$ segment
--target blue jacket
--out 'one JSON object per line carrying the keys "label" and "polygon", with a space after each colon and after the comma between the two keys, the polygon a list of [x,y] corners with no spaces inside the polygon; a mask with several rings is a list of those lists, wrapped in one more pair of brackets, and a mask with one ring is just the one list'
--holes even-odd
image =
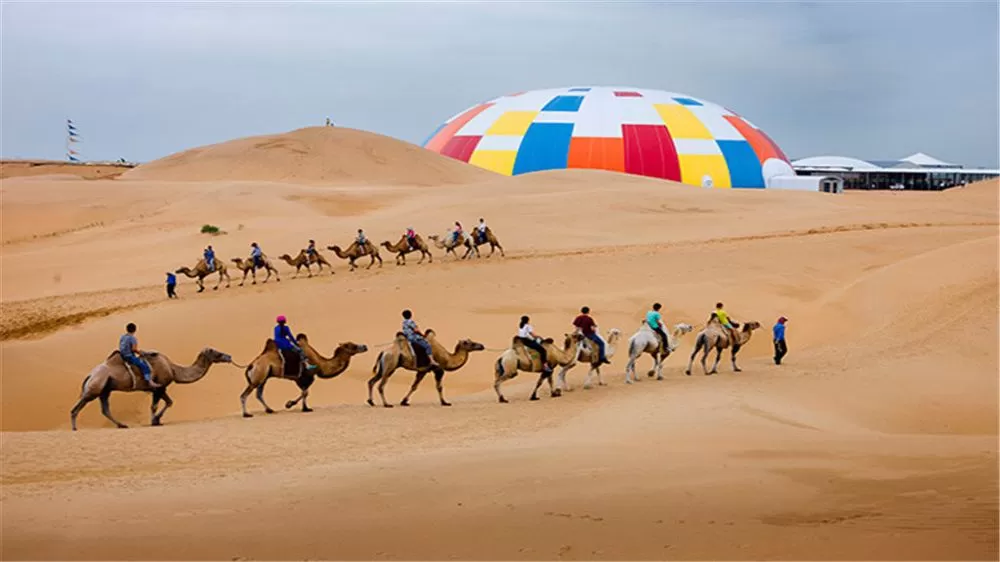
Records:
{"label": "blue jacket", "polygon": [[781,323],[776,323],[773,328],[773,339],[776,341],[785,341],[785,325]]}
{"label": "blue jacket", "polygon": [[279,349],[285,350],[296,349],[297,345],[291,332],[287,325],[277,324],[274,329],[274,339]]}
{"label": "blue jacket", "polygon": [[168,284],[175,285],[176,283],[176,277],[173,273],[169,273],[167,274],[166,283]]}

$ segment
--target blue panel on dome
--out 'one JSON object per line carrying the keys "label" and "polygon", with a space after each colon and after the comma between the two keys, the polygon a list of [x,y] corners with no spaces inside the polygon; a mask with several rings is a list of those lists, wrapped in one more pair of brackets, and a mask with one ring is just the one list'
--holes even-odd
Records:
{"label": "blue panel on dome", "polygon": [[762,173],[762,166],[755,152],[747,141],[735,141],[719,140],[717,142],[723,154],[729,170],[731,186],[735,188],[765,188]]}
{"label": "blue panel on dome", "polygon": [[572,92],[588,92],[592,89],[588,87],[580,87],[578,88],[571,88],[567,91]]}
{"label": "blue panel on dome", "polygon": [[578,112],[584,96],[572,96],[560,95],[555,97],[542,108],[542,111],[553,111],[574,112]]}
{"label": "blue panel on dome", "polygon": [[426,147],[427,143],[443,129],[448,123],[446,122],[439,126],[427,137],[424,140],[419,146]]}
{"label": "blue panel on dome", "polygon": [[673,99],[681,105],[692,106],[704,106],[701,102],[689,98],[677,97]]}
{"label": "blue panel on dome", "polygon": [[570,123],[533,123],[529,127],[519,147],[513,169],[513,175],[551,169],[562,169],[567,167],[570,142],[574,125]]}

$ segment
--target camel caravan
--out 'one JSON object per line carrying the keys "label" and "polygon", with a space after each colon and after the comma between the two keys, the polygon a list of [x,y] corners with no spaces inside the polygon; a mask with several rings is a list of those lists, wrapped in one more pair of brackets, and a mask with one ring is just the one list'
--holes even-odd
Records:
{"label": "camel caravan", "polygon": [[[113,392],[151,392],[150,425],[161,426],[163,415],[174,404],[166,389],[172,384],[192,384],[202,379],[215,364],[228,363],[243,370],[246,386],[239,396],[242,417],[253,418],[246,405],[252,393],[268,415],[276,412],[264,399],[265,385],[274,378],[295,383],[300,395],[284,404],[286,410],[301,403],[301,412],[312,412],[307,402],[310,389],[317,379],[334,379],[347,371],[353,358],[370,350],[366,344],[347,341],[339,343],[328,357],[315,348],[306,334],[293,335],[284,316],[277,316],[272,338],[266,339],[262,351],[245,366],[237,364],[228,353],[205,347],[190,365],[177,365],[159,351],[139,350],[135,324],[129,324],[116,349],[86,375],[82,383],[80,396],[70,413],[71,429],[76,431],[78,414],[91,402],[98,398],[103,416],[120,429],[128,427],[112,415],[109,401]],[[563,334],[561,342],[535,334],[529,316],[522,316],[517,334],[493,362],[493,387],[500,404],[509,402],[500,387],[522,373],[539,374],[528,400],[537,401],[542,386],[547,384],[550,398],[557,398],[573,389],[567,380],[567,373],[579,364],[589,368],[582,387],[606,386],[600,369],[614,357],[623,337],[620,330],[611,327],[603,337],[588,307],[583,307],[573,322],[574,331]],[[391,408],[384,389],[393,374],[400,370],[414,372],[413,383],[399,404],[406,407],[428,373],[433,373],[440,406],[451,406],[444,396],[444,376],[465,367],[473,353],[487,350],[485,345],[471,339],[459,339],[451,348],[440,341],[433,329],[420,330],[410,310],[403,310],[402,328],[377,356],[367,383],[367,404],[374,407],[376,384],[381,407]],[[689,376],[698,353],[705,375],[717,374],[722,352],[730,348],[733,372],[742,372],[735,361],[739,351],[746,346],[761,323],[752,320],[741,324],[729,319],[720,302],[696,337],[685,374]],[[647,376],[662,381],[664,361],[676,351],[683,336],[694,331],[690,324],[678,323],[667,333],[657,303],[626,343],[625,384],[637,383],[636,363],[645,354],[653,360]],[[776,351],[780,340],[784,351],[784,324],[788,318],[780,317],[774,331]],[[711,370],[705,361],[712,349],[717,353]]]}
{"label": "camel caravan", "polygon": [[[417,264],[433,263],[432,247],[443,250],[457,259],[464,260],[473,256],[481,257],[478,247],[488,245],[490,249],[489,257],[499,250],[500,256],[505,257],[504,249],[491,229],[481,220],[471,233],[465,233],[458,222],[444,236],[429,235],[426,241],[410,227],[396,243],[386,240],[377,245],[367,238],[363,230],[359,229],[357,237],[345,249],[338,245],[325,246],[338,258],[347,261],[351,273],[359,268],[358,260],[369,258],[365,269],[370,269],[377,263],[380,268],[383,264],[380,248],[384,249],[395,257],[396,265],[406,266],[408,254],[417,253],[421,256]],[[216,259],[212,246],[208,246],[194,267],[180,267],[173,272],[195,279],[199,294],[205,290],[204,280],[214,275],[218,275],[218,282],[211,288],[216,291],[224,281],[226,289],[231,286],[231,279],[225,262]],[[273,274],[280,283],[280,275],[274,263],[261,249],[255,241],[251,246],[250,256],[230,258],[229,262],[243,275],[238,286],[243,287],[249,276],[253,285],[257,285],[257,271],[267,274],[262,283],[267,283]],[[335,274],[332,263],[318,250],[314,240],[309,240],[309,245],[293,254],[282,254],[276,259],[295,269],[294,277],[298,277],[304,268],[308,278],[313,277],[313,265],[321,274],[326,266],[331,275]],[[461,256],[455,249],[462,249]]]}

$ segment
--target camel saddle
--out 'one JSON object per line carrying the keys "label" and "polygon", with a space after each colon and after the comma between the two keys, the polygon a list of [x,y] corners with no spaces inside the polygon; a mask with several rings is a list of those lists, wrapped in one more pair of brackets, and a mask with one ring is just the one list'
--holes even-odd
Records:
{"label": "camel saddle", "polygon": [[[532,370],[541,370],[542,367],[540,355],[537,351],[525,346],[518,337],[514,337],[512,341],[512,349],[514,350],[519,362],[526,362],[531,365]],[[550,343],[553,341],[547,338],[544,343]]]}
{"label": "camel saddle", "polygon": [[280,349],[278,354],[282,357],[283,373],[283,377],[292,378],[298,378],[302,373],[304,365],[298,352],[293,349]]}
{"label": "camel saddle", "polygon": [[[112,354],[113,356],[117,354],[122,361],[123,365],[130,376],[132,383],[134,389],[139,389],[143,387],[149,387],[145,379],[140,372],[137,372],[133,365],[124,359],[119,350],[115,350]],[[156,351],[143,351],[139,354],[141,359],[154,358],[160,354]],[[151,378],[155,376],[151,374]]]}

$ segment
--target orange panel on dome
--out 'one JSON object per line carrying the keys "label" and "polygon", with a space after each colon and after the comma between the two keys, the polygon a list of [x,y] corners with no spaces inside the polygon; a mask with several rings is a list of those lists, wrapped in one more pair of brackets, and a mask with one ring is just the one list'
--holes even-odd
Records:
{"label": "orange panel on dome", "polygon": [[457,117],[445,126],[431,139],[425,144],[425,148],[436,152],[440,152],[463,126],[485,110],[494,105],[493,103],[487,103],[472,108]]}
{"label": "orange panel on dome", "polygon": [[734,115],[725,115],[724,117],[748,142],[762,164],[768,159],[774,158],[786,160],[783,154],[769,138],[760,131],[752,127],[742,119]]}
{"label": "orange panel on dome", "polygon": [[567,168],[581,168],[598,169],[625,172],[623,138],[589,137],[572,137],[570,145]]}

